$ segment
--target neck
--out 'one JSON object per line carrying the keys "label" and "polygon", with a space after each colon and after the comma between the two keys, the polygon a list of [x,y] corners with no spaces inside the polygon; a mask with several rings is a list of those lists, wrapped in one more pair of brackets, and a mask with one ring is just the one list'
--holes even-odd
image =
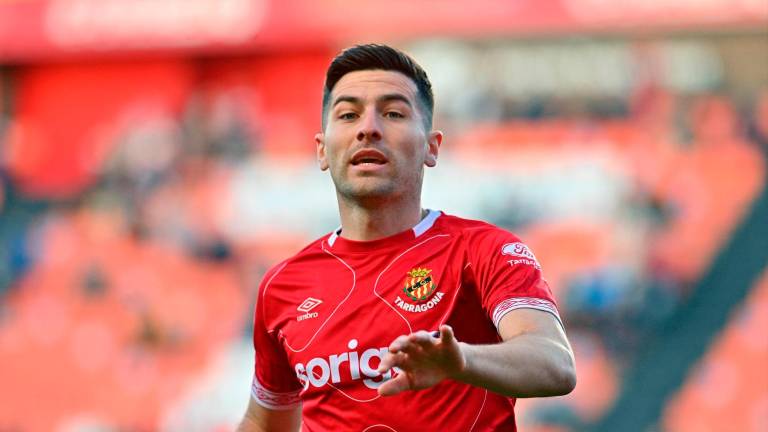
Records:
{"label": "neck", "polygon": [[363,241],[371,241],[397,234],[413,227],[419,223],[426,213],[420,206],[420,199],[408,200],[404,202],[390,201],[363,204],[358,202],[352,202],[339,196],[339,210],[342,228],[342,236],[348,240]]}

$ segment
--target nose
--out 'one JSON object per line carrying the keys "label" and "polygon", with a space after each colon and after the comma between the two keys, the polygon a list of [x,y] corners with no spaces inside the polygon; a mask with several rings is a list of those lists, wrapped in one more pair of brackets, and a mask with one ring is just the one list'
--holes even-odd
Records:
{"label": "nose", "polygon": [[373,141],[373,142],[381,140],[382,134],[379,122],[378,117],[375,113],[366,113],[361,119],[356,137],[358,141]]}

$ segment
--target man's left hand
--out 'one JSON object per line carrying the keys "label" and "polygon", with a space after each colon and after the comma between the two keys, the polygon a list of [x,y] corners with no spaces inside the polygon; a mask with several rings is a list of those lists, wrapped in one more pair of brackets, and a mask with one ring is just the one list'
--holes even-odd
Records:
{"label": "man's left hand", "polygon": [[445,379],[458,376],[466,367],[466,357],[450,326],[442,324],[437,337],[426,331],[421,331],[397,337],[388,347],[389,351],[384,357],[379,365],[378,372],[383,373],[395,367],[398,373],[391,379],[383,383],[378,389],[378,393],[383,396],[392,396],[407,390],[419,390],[433,386]]}

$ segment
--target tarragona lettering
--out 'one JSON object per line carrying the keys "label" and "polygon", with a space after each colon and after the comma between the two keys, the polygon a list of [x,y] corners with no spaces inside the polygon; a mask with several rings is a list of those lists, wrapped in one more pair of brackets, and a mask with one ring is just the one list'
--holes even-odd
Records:
{"label": "tarragona lettering", "polygon": [[536,269],[540,269],[540,266],[537,261],[526,259],[513,259],[508,261],[510,265],[514,266],[515,265],[520,264],[525,265],[529,265],[535,267]]}
{"label": "tarragona lettering", "polygon": [[440,302],[444,295],[443,293],[438,291],[428,302],[421,304],[412,304],[405,301],[401,298],[399,296],[395,298],[395,304],[402,309],[409,312],[423,312],[433,308]]}

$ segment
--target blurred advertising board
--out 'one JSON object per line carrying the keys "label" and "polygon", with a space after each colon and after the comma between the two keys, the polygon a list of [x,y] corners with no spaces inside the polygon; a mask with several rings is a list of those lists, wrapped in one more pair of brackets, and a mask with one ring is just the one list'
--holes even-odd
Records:
{"label": "blurred advertising board", "polygon": [[593,32],[635,32],[698,29],[763,28],[768,24],[768,2],[761,0],[430,0],[391,0],[385,3],[369,0],[351,3],[338,0],[0,0],[0,62],[40,61],[77,56],[93,57],[108,54],[167,52],[217,53],[313,46],[335,46],[363,40],[387,40],[429,36],[474,36],[559,34]]}

